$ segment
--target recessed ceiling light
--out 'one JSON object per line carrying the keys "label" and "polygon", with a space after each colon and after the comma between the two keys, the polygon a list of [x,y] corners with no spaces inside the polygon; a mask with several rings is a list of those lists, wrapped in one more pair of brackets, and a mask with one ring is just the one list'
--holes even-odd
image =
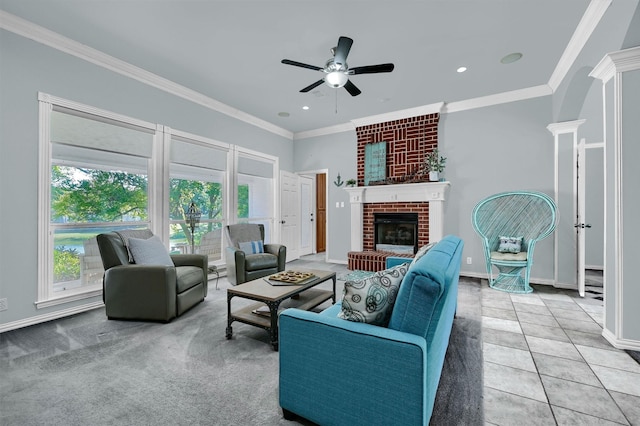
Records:
{"label": "recessed ceiling light", "polygon": [[280,112],[279,111],[278,116],[283,117],[288,117],[291,115],[287,112]]}
{"label": "recessed ceiling light", "polygon": [[458,73],[462,73],[466,71],[467,69],[467,67],[462,66],[460,67],[456,70]]}
{"label": "recessed ceiling light", "polygon": [[309,106],[306,106],[306,105],[301,108],[304,110],[309,110]]}
{"label": "recessed ceiling light", "polygon": [[518,52],[514,52],[514,53],[509,54],[502,58],[500,62],[503,64],[509,64],[517,61],[521,59],[523,55],[523,54]]}

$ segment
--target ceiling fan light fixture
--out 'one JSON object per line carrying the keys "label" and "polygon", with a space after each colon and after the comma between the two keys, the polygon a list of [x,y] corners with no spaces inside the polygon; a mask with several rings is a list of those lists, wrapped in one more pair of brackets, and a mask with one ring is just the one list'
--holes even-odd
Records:
{"label": "ceiling fan light fixture", "polygon": [[338,71],[332,71],[327,74],[325,78],[325,83],[330,87],[339,88],[344,86],[348,80],[348,76],[344,72]]}

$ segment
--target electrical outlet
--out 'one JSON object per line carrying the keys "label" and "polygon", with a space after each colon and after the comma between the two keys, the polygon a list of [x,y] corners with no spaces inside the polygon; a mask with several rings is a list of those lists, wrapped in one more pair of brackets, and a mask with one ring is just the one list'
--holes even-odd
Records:
{"label": "electrical outlet", "polygon": [[472,263],[472,257],[467,257],[466,262],[469,265],[473,264]]}
{"label": "electrical outlet", "polygon": [[4,311],[8,309],[8,303],[7,298],[3,298],[1,299],[0,300],[0,311]]}

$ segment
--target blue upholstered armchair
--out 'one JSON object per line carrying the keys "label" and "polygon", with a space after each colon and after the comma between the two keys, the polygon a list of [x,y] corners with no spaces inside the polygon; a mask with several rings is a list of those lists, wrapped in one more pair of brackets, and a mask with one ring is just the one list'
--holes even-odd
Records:
{"label": "blue upholstered armchair", "polygon": [[[533,291],[529,284],[531,268],[533,261],[534,250],[537,242],[550,235],[556,227],[556,203],[544,193],[525,191],[515,191],[495,194],[479,202],[475,207],[472,214],[473,226],[482,241],[490,287],[503,291],[515,293],[529,293]],[[494,279],[493,266],[498,269],[498,274]]]}
{"label": "blue upholstered armchair", "polygon": [[341,307],[340,302],[320,313],[291,309],[283,311],[279,319],[280,375],[279,389],[281,406],[286,419],[297,415],[322,425],[427,425],[431,417],[457,303],[458,281],[463,245],[462,239],[448,235],[424,255],[411,264],[400,285],[388,327],[349,321],[338,317]]}

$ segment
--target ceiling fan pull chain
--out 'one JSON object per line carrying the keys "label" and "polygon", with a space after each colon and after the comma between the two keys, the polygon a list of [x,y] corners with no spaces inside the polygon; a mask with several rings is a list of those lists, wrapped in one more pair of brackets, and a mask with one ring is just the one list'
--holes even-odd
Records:
{"label": "ceiling fan pull chain", "polygon": [[338,92],[336,91],[334,91],[335,95],[335,113],[337,116],[338,112]]}

